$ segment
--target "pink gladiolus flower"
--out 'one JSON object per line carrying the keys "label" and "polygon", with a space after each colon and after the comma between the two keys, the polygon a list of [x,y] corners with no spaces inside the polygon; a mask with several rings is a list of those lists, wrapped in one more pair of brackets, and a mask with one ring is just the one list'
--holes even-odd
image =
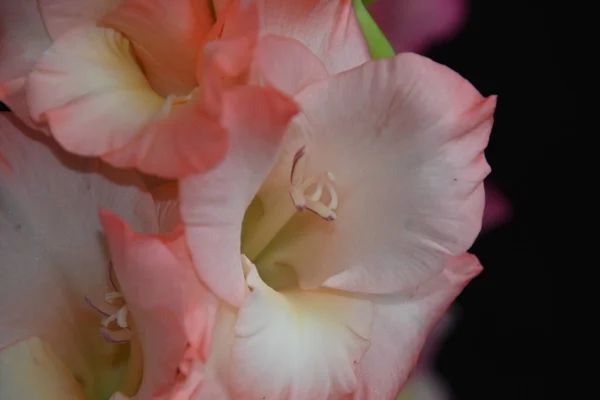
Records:
{"label": "pink gladiolus flower", "polygon": [[[124,229],[119,237],[121,247],[125,246],[133,251],[113,253],[114,276],[109,273],[109,261],[103,241],[97,208],[102,207],[117,212],[139,231],[153,233],[170,228],[172,220],[164,217],[164,206],[156,214],[152,197],[142,190],[142,181],[134,171],[116,171],[95,159],[74,157],[52,144],[36,142],[29,137],[33,132],[21,132],[15,119],[2,113],[0,121],[0,305],[0,397],[4,400],[44,399],[52,400],[79,399],[107,399],[118,389],[138,399],[175,399],[191,390],[199,380],[198,372],[187,367],[207,357],[212,318],[210,304],[212,297],[196,278],[191,266],[184,268],[177,257],[162,257],[164,250],[161,246],[145,246],[150,239],[134,236]],[[185,248],[184,241],[174,237],[161,239],[175,254]],[[144,253],[134,251],[143,245]]]}
{"label": "pink gladiolus flower", "polygon": [[269,70],[270,84],[293,96],[303,112],[293,120],[284,138],[236,127],[230,130],[230,147],[223,162],[210,172],[180,179],[181,215],[191,256],[201,279],[221,299],[207,373],[219,379],[231,398],[317,399],[324,398],[389,399],[396,395],[413,367],[425,337],[460,290],[481,268],[476,258],[466,253],[480,230],[484,203],[483,180],[490,171],[483,155],[491,127],[496,98],[485,99],[462,77],[431,61],[411,53],[367,64],[343,73],[330,75],[323,63],[299,42],[275,36],[265,38],[257,51],[259,63]]}
{"label": "pink gladiolus flower", "polygon": [[375,0],[369,7],[370,12],[392,45],[396,52],[404,52],[408,51],[419,52],[426,51],[428,46],[438,41],[444,40],[455,34],[465,19],[466,15],[466,5],[464,0]]}
{"label": "pink gladiolus flower", "polygon": [[[126,188],[147,202],[141,207],[130,201],[106,204],[95,198],[102,191],[81,178],[94,158],[60,165],[45,146],[17,135],[9,123],[0,143],[18,151],[0,149],[6,182],[24,182],[9,188],[7,211],[0,221],[10,229],[15,214],[31,216],[36,235],[22,238],[14,227],[6,242],[16,258],[2,261],[3,282],[16,282],[1,303],[14,304],[1,315],[0,358],[24,367],[0,372],[0,376],[19,377],[41,353],[46,367],[34,379],[47,383],[61,397],[89,398],[100,389],[113,399],[276,400],[392,400],[407,381],[428,335],[464,286],[482,270],[476,256],[466,253],[480,231],[484,205],[483,181],[490,171],[484,156],[496,102],[495,97],[484,98],[458,73],[411,53],[371,62],[349,1],[302,0],[214,1],[214,16],[206,1],[127,0],[83,5],[75,1],[39,0],[41,15],[24,6],[28,15],[41,16],[52,42],[44,53],[34,57],[33,72],[4,79],[5,67],[0,65],[0,97],[13,100],[27,90],[21,117],[54,137],[68,151],[178,180],[178,203],[160,201],[163,193],[155,192],[156,210],[149,196],[131,185]],[[59,274],[47,266],[33,286],[14,265],[23,261],[17,247],[75,248],[100,266],[109,262],[98,247],[50,241],[60,230],[66,209],[79,241],[103,228],[116,278],[111,280],[107,266],[83,272],[67,262]],[[83,351],[99,320],[101,335],[110,342],[129,342],[131,373],[124,374],[125,385],[96,371],[96,353]],[[17,378],[0,388],[10,396],[30,395]],[[16,205],[53,197],[59,207],[33,206],[21,213]],[[14,298],[35,286],[32,303],[15,304]],[[109,200],[119,199],[123,187],[109,180]],[[36,161],[40,153],[47,166],[22,168],[25,158]],[[60,170],[61,185],[52,186],[53,179],[33,179]],[[39,320],[19,317],[46,307],[50,310]],[[69,202],[103,210],[79,212]],[[57,279],[68,295],[57,295],[53,279]],[[50,188],[51,192],[29,196],[28,190]],[[15,29],[18,44],[27,33]]]}
{"label": "pink gladiolus flower", "polygon": [[[303,42],[320,55],[331,72],[339,72],[368,60],[368,51],[348,0],[340,2],[260,0],[241,7],[242,0],[215,3],[216,21],[209,0],[100,0],[81,2],[69,0],[39,0],[39,15],[27,1],[13,11],[2,3],[8,14],[2,20],[16,19],[22,23],[7,23],[6,44],[0,51],[7,54],[0,69],[0,98],[32,125],[46,130],[67,150],[81,155],[98,156],[118,167],[135,167],[145,172],[171,178],[202,171],[213,166],[222,158],[228,143],[226,114],[238,96],[254,98],[245,107],[257,107],[247,125],[258,120],[260,110],[271,110],[264,118],[286,122],[296,112],[295,106],[278,92],[266,87],[248,86],[250,76],[256,83],[263,79],[260,69],[251,71],[253,52],[260,33],[284,33]],[[39,29],[28,35],[23,25],[30,21],[38,26],[43,21],[49,36]],[[29,46],[34,49],[23,58],[22,49]]]}

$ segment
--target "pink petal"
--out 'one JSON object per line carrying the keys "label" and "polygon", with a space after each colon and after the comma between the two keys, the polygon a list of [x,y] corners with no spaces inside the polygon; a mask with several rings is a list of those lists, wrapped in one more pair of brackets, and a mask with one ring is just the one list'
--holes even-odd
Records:
{"label": "pink petal", "polygon": [[153,88],[161,95],[187,95],[197,86],[195,71],[198,58],[201,53],[206,34],[214,22],[210,9],[209,0],[124,0],[117,8],[102,18],[102,22],[122,32],[132,43],[136,54]]}
{"label": "pink petal", "polygon": [[92,22],[98,20],[109,11],[117,6],[123,0],[37,0],[39,11],[43,19],[46,29],[54,41],[59,37],[78,25],[84,22]]}
{"label": "pink petal", "polygon": [[206,113],[201,96],[197,95],[179,105],[157,95],[150,87],[135,59],[128,41],[116,31],[91,25],[85,25],[70,31],[55,42],[39,61],[28,82],[28,98],[33,119],[37,122],[48,124],[53,136],[69,151],[86,156],[100,156],[118,167],[136,167],[145,172],[168,177],[174,177],[208,168],[221,158],[227,144],[226,132],[220,127],[214,116]]}
{"label": "pink petal", "polygon": [[9,106],[11,110],[29,125],[33,125],[28,113],[24,95],[24,77],[30,71],[41,54],[50,46],[51,42],[45,29],[35,0],[9,1],[2,0],[0,4],[0,54],[0,100]]}
{"label": "pink petal", "polygon": [[410,51],[417,52],[426,51],[428,46],[437,41],[444,40],[455,34],[465,20],[466,10],[465,0],[376,0],[369,6],[369,10],[397,53]]}
{"label": "pink petal", "polygon": [[50,46],[51,42],[46,32],[35,0],[11,1],[2,0],[0,4],[0,32],[2,39],[0,43],[0,83],[16,78],[24,76],[33,65],[42,52]]}
{"label": "pink petal", "polygon": [[322,60],[330,73],[336,73],[350,69],[370,59],[370,55],[352,5],[352,0],[325,1],[321,0],[260,0],[261,33],[288,37],[300,41]]}
{"label": "pink petal", "polygon": [[101,210],[100,215],[106,234],[116,273],[128,308],[135,323],[135,330],[143,351],[143,380],[135,398],[139,399],[156,398],[169,398],[169,394],[182,390],[182,384],[190,384],[194,387],[201,383],[202,373],[189,374],[207,358],[216,305],[214,298],[197,279],[181,235],[170,239],[137,234],[114,214]]}
{"label": "pink petal", "polygon": [[260,39],[257,50],[257,64],[263,75],[268,79],[268,83],[285,93],[293,95],[311,84],[326,78],[329,75],[323,63],[306,47],[301,43],[296,40],[279,36],[268,35]]}
{"label": "pink petal", "polygon": [[306,292],[299,289],[276,292],[262,281],[256,270],[253,266],[247,277],[248,286],[251,290],[246,303],[240,310],[234,332],[235,336],[231,357],[232,390],[235,400],[268,398],[286,400],[307,399],[339,399],[355,390],[358,384],[355,368],[369,344],[373,306],[369,301],[325,291]]}
{"label": "pink petal", "polygon": [[[20,339],[37,336],[49,343],[55,353],[79,379],[85,382],[86,393],[110,388],[115,378],[104,373],[116,370],[124,348],[108,344],[98,335],[99,315],[85,302],[85,296],[100,297],[109,290],[108,273],[109,260],[100,237],[101,227],[96,210],[100,206],[118,212],[140,231],[154,231],[158,228],[151,197],[142,192],[143,185],[135,171],[116,171],[94,159],[82,158],[67,154],[48,138],[44,141],[30,139],[36,132],[25,129],[11,114],[1,113],[0,118],[0,159],[4,160],[0,167],[0,268],[0,349]],[[97,366],[96,374],[90,370],[89,365]]]}
{"label": "pink petal", "polygon": [[[282,219],[279,223],[282,228],[256,265],[259,269],[279,265],[291,265],[298,274],[301,288],[316,288],[322,284],[332,288],[369,293],[391,293],[413,288],[441,272],[447,255],[460,255],[469,248],[480,230],[484,203],[483,180],[490,170],[483,153],[488,141],[496,101],[494,97],[485,99],[466,81],[456,73],[425,58],[412,54],[404,54],[391,59],[368,63],[361,67],[308,87],[296,97],[304,112],[285,142],[277,164],[258,196],[264,205],[264,220]],[[307,156],[306,179],[328,171],[334,174],[339,202],[336,221],[327,221],[311,213],[297,213],[288,220],[279,204],[289,204],[290,173],[295,153],[305,146]],[[265,248],[261,247],[245,253],[252,259]],[[248,236],[257,237],[263,233],[256,227]]]}
{"label": "pink petal", "polygon": [[213,5],[215,12],[217,16],[225,10],[229,4],[230,4],[235,0],[213,0]]}
{"label": "pink petal", "polygon": [[205,46],[204,55],[197,64],[196,76],[198,81],[203,83],[209,88],[205,88],[205,96],[218,103],[221,93],[233,87],[248,83],[259,33],[258,21],[258,10],[254,1],[243,5],[241,1],[237,0],[230,4],[224,12],[220,15],[213,28],[206,36],[211,39]]}
{"label": "pink petal", "polygon": [[243,303],[245,292],[245,283],[240,261],[240,246],[241,226],[245,211],[271,167],[284,132],[290,120],[298,111],[296,104],[275,90],[246,86],[226,93],[223,99],[223,117],[224,125],[231,135],[230,147],[222,163],[208,173],[192,176],[180,181],[181,218],[185,225],[188,244],[196,267],[201,278],[219,298],[238,306]]}
{"label": "pink petal", "polygon": [[205,378],[203,383],[194,395],[193,400],[233,400],[230,390],[231,382],[231,353],[234,340],[234,329],[237,318],[237,310],[225,303],[221,302],[217,311],[210,356],[206,365]]}
{"label": "pink petal", "polygon": [[375,310],[371,342],[371,346],[364,356],[359,366],[360,387],[353,398],[363,400],[393,399],[403,386],[416,363],[426,338],[452,302],[470,280],[481,272],[482,268],[475,256],[466,254],[448,260],[448,266],[444,271],[409,295],[382,296],[379,301],[375,300]]}

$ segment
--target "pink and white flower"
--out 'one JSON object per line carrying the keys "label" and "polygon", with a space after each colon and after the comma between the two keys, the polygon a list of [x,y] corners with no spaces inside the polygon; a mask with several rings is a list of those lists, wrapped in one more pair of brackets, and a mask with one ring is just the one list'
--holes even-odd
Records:
{"label": "pink and white flower", "polygon": [[[81,2],[69,0],[38,0],[39,15],[34,10],[36,5],[29,1],[13,10],[3,1],[7,14],[3,19],[23,18],[22,25],[31,20],[38,28],[40,19],[47,30],[33,30],[18,24],[10,25],[5,46],[6,60],[0,66],[0,98],[30,125],[46,130],[67,150],[81,155],[98,156],[118,167],[135,167],[147,173],[173,178],[210,168],[219,162],[227,148],[228,138],[225,118],[238,96],[253,97],[245,106],[255,108],[246,124],[254,123],[259,113],[269,110],[271,114],[260,117],[285,124],[296,111],[293,104],[272,89],[248,84],[247,79],[259,33],[283,33],[302,41],[320,55],[332,73],[347,69],[367,60],[368,53],[348,0],[339,3],[308,0],[300,2],[263,0],[255,2],[221,1],[213,5],[207,0],[100,0]],[[254,71],[254,79],[261,80],[261,71]],[[36,49],[24,54],[24,48]]]}
{"label": "pink and white flower", "polygon": [[[465,253],[479,232],[484,204],[483,180],[490,171],[483,154],[491,127],[496,98],[484,99],[469,83],[450,70],[420,56],[408,54],[367,64],[331,77],[318,58],[297,42],[273,37],[263,43],[271,49],[263,54],[278,54],[291,65],[287,73],[284,62],[267,64],[279,66],[273,85],[295,97],[303,113],[294,119],[283,138],[266,137],[261,132],[231,131],[232,143],[223,163],[208,173],[186,177],[180,181],[181,216],[192,258],[201,279],[222,300],[214,340],[217,353],[209,362],[232,398],[353,398],[368,399],[393,398],[407,379],[427,335],[451,301],[481,268],[475,257]],[[308,66],[302,76],[293,67],[301,61]]]}
{"label": "pink and white flower", "polygon": [[[113,259],[114,275],[110,275],[110,259],[105,245],[97,209],[101,207],[117,212],[138,230],[155,234],[172,226],[162,202],[156,213],[154,201],[136,172],[113,169],[97,159],[76,157],[67,153],[50,140],[39,142],[30,137],[36,133],[26,129],[14,118],[1,113],[0,124],[0,305],[0,397],[4,400],[39,399],[108,399],[117,389],[140,399],[173,399],[199,380],[181,367],[208,352],[212,316],[209,304],[212,297],[196,278],[191,267],[182,268],[179,259],[162,257],[160,248],[145,247],[145,252],[132,255],[125,264],[119,258]],[[121,238],[124,245],[138,245],[144,240],[133,238],[125,232]],[[177,241],[162,239],[174,249],[178,250]],[[145,262],[129,262],[137,257]]]}
{"label": "pink and white flower", "polygon": [[[102,208],[99,222],[95,213],[72,217],[73,224],[91,217],[80,238],[103,226],[116,277],[112,284],[105,269],[67,269],[58,276],[82,273],[91,283],[87,286],[69,278],[63,287],[102,313],[100,333],[110,341],[125,341],[144,354],[140,385],[109,385],[113,399],[202,399],[377,400],[394,398],[408,379],[427,337],[461,289],[482,270],[476,257],[467,252],[480,231],[485,199],[483,181],[490,171],[484,156],[493,119],[496,97],[483,98],[463,77],[429,59],[410,53],[371,62],[349,1],[215,1],[213,14],[206,1],[181,0],[166,2],[133,0],[91,3],[73,16],[75,1],[39,1],[41,15],[53,43],[35,60],[32,73],[16,68],[8,81],[0,68],[1,95],[7,99],[27,98],[17,111],[28,123],[50,134],[68,151],[177,180],[177,203],[160,203],[157,214],[148,195],[142,195],[152,211],[125,209],[98,204],[84,189],[84,205]],[[56,390],[88,397],[65,371],[89,367],[92,358],[73,364],[69,347],[61,348],[61,334],[49,333],[31,321],[14,319],[20,312],[10,308],[0,317],[9,334],[2,338],[0,357],[30,364],[31,352],[43,349],[48,367],[40,379],[65,379]],[[65,168],[45,149],[48,168],[16,169],[22,149],[44,146],[19,138],[9,126],[8,145],[25,140],[17,152],[2,152],[8,182],[16,170],[25,175],[59,170],[65,175],[63,197],[82,171]],[[47,215],[26,210],[43,231],[53,231],[69,206]],[[15,262],[3,262],[1,271],[18,283],[25,274],[14,267],[23,256],[15,251]],[[20,306],[26,313],[38,307],[65,308],[64,303],[45,302],[37,300]],[[37,186],[35,178],[13,189],[17,193]],[[7,386],[11,397],[28,389],[18,385]],[[51,332],[62,320],[46,315]],[[2,222],[8,227],[15,212],[9,208]],[[62,326],[66,334],[83,341],[87,339]],[[106,294],[107,305],[94,299],[99,291]],[[35,238],[11,234],[26,245]],[[91,244],[84,256],[100,253]],[[45,266],[47,276],[56,276],[55,269]],[[27,279],[19,291],[32,289]],[[135,226],[136,218],[151,226]],[[155,35],[157,25],[165,35]]]}

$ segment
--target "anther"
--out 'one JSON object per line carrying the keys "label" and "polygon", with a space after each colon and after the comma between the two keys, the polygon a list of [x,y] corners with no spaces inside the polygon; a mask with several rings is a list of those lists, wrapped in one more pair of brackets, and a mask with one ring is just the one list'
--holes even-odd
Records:
{"label": "anther", "polygon": [[[308,162],[307,148],[305,146],[296,152],[292,162],[292,167],[290,179],[290,188],[289,192],[293,203],[298,211],[302,212],[308,209],[312,211],[327,221],[331,221],[337,218],[335,211],[339,204],[339,198],[334,184],[335,178],[334,174],[329,171],[305,178],[306,167]],[[324,203],[323,198],[326,192],[329,196],[330,200],[327,204]],[[313,187],[312,193],[306,193]]]}
{"label": "anther", "polygon": [[[118,290],[114,276],[112,262],[109,266],[109,278],[113,291],[105,293],[104,298],[105,304],[98,306],[86,295],[85,300],[95,311],[100,313],[103,317],[100,323],[100,335],[107,341],[111,343],[124,343],[130,340],[133,334],[129,328],[128,317],[128,309],[123,296]],[[117,329],[110,329],[109,327],[115,321]],[[120,305],[114,304],[119,303]]]}

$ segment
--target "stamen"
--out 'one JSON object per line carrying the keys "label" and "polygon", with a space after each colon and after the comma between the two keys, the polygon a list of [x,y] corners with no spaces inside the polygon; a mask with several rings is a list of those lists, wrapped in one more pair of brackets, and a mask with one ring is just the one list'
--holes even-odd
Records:
{"label": "stamen", "polygon": [[98,307],[94,304],[90,297],[86,296],[84,298],[87,304],[97,312],[106,317],[108,317],[110,314]]}
{"label": "stamen", "polygon": [[336,210],[338,207],[339,203],[339,199],[336,191],[335,188],[331,182],[326,182],[326,186],[330,194],[331,199],[328,205],[328,208],[332,210]]}
{"label": "stamen", "polygon": [[180,95],[176,95],[172,94],[168,95],[160,110],[158,112],[156,116],[157,119],[163,117],[167,116],[172,110],[173,106],[183,105],[188,102],[191,98],[191,93],[184,96]]}
{"label": "stamen", "polygon": [[124,328],[128,328],[127,318],[128,314],[128,310],[126,306],[123,306],[117,313],[117,323],[119,327]]}
{"label": "stamen", "polygon": [[106,302],[110,304],[112,304],[118,299],[122,299],[123,297],[121,293],[117,291],[112,291],[114,292],[109,292],[105,293],[104,297]]}
{"label": "stamen", "polygon": [[109,261],[109,279],[111,286],[113,289],[113,291],[118,292],[119,290],[117,284],[117,280],[115,276],[115,273],[112,261]]}
{"label": "stamen", "polygon": [[131,340],[133,336],[133,332],[129,329],[117,330],[119,331],[110,330],[104,327],[100,327],[100,334],[107,342],[111,343],[122,344],[127,343]]}
{"label": "stamen", "polygon": [[323,187],[324,183],[321,181],[319,181],[313,194],[309,196],[309,199],[314,202],[318,202],[321,197],[323,192]]}
{"label": "stamen", "polygon": [[[105,293],[104,299],[107,304],[107,307],[101,307],[94,304],[90,297],[85,296],[85,300],[88,305],[103,316],[100,322],[100,334],[108,343],[126,343],[131,339],[133,332],[129,329],[128,316],[128,310],[123,294],[119,292],[112,265],[110,262],[109,267],[109,278],[113,291]],[[114,330],[108,327],[115,321],[118,329]],[[119,306],[114,304],[120,302]]]}
{"label": "stamen", "polygon": [[[308,209],[312,211],[327,221],[331,221],[337,218],[335,211],[338,207],[339,203],[339,198],[334,184],[335,178],[334,174],[328,171],[319,174],[315,176],[304,178],[308,157],[307,150],[304,145],[294,156],[293,161],[290,179],[291,185],[289,192],[293,203],[298,211],[302,212]],[[329,194],[330,200],[327,205],[323,201],[323,197],[325,192]],[[308,195],[307,191],[314,186],[314,191]]]}
{"label": "stamen", "polygon": [[298,150],[294,156],[292,166],[291,174],[290,179],[292,186],[294,186],[302,183],[302,179],[303,179],[307,161],[307,157],[304,157],[306,153],[306,146],[304,146]]}
{"label": "stamen", "polygon": [[117,319],[117,313],[113,313],[115,314],[111,314],[101,320],[101,325],[104,327],[108,327],[111,323]]}

